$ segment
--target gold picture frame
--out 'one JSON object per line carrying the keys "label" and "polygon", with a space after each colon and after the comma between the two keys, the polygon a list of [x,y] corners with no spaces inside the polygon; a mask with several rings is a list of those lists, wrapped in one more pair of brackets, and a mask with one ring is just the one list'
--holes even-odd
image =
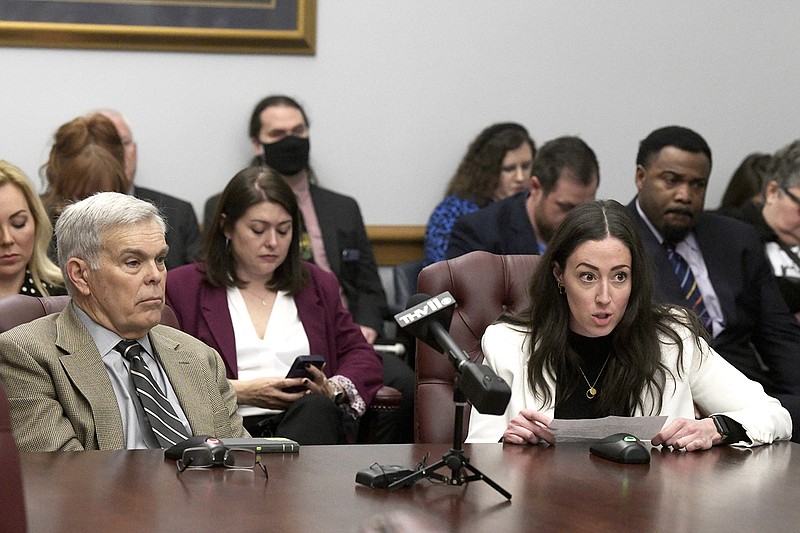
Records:
{"label": "gold picture frame", "polygon": [[[158,51],[314,55],[316,50],[316,0],[13,0],[3,0],[0,10],[0,46]],[[257,28],[230,25],[195,27],[191,26],[204,12],[208,12],[207,18],[218,25],[222,19],[235,17]],[[129,15],[142,15],[142,20],[158,18],[158,25],[129,22],[136,18]],[[98,19],[99,15],[107,18],[100,23],[74,22],[82,19]],[[125,12],[124,23],[111,19],[121,11]]]}

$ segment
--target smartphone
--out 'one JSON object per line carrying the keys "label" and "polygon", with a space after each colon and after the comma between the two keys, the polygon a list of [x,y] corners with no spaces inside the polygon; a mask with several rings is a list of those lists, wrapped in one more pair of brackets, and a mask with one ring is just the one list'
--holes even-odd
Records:
{"label": "smartphone", "polygon": [[[311,377],[306,369],[306,364],[311,364],[321,369],[325,361],[324,357],[319,355],[302,355],[297,357],[292,364],[285,378],[300,378]],[[282,389],[286,392],[292,393],[299,392],[307,389],[302,386],[295,386]]]}

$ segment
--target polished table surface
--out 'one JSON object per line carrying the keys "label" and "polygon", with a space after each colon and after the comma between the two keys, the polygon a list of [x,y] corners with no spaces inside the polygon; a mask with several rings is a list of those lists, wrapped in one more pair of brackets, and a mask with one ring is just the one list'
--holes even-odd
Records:
{"label": "polished table surface", "polygon": [[420,481],[415,486],[391,492],[355,484],[355,472],[376,463],[413,466],[429,451],[431,464],[442,458],[449,446],[428,444],[371,446],[303,447],[298,454],[261,456],[269,471],[268,481],[261,471],[235,471],[219,468],[178,472],[174,463],[157,450],[26,453],[20,454],[30,532],[127,531],[360,531],[370,525],[390,524],[396,529],[375,529],[383,531],[577,531],[724,531],[729,530],[800,531],[800,445],[783,443],[752,449],[719,448],[695,453],[661,451],[653,447],[650,465],[620,465],[589,455],[587,443],[563,443],[552,447],[491,444],[464,446],[471,463],[513,495],[510,502],[481,480],[459,487]]}

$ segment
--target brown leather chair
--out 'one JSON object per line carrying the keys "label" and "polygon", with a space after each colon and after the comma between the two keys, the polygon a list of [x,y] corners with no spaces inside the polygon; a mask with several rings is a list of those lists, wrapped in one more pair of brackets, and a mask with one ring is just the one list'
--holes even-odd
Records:
{"label": "brown leather chair", "polygon": [[[505,312],[520,312],[529,302],[529,282],[540,256],[528,255],[498,255],[477,251],[453,259],[432,264],[422,270],[418,279],[418,291],[433,296],[448,290],[457,302],[449,330],[456,343],[476,362],[482,362],[481,338],[486,328]],[[422,342],[417,340],[415,413],[415,442],[452,442],[455,410],[453,399],[454,368],[447,357]],[[464,432],[466,437],[470,410],[467,404],[464,417]]]}
{"label": "brown leather chair", "polygon": [[[0,333],[17,326],[56,312],[62,311],[69,301],[69,296],[34,297],[25,295],[10,295],[0,298]],[[178,321],[176,315],[170,307],[165,305],[162,314],[161,323],[178,329]]]}
{"label": "brown leather chair", "polygon": [[3,384],[0,381],[0,532],[24,533],[27,529],[23,487],[20,469],[18,450],[14,439],[7,398]]}
{"label": "brown leather chair", "polygon": [[[27,322],[63,310],[69,301],[69,296],[34,297],[23,295],[12,295],[0,298],[0,333]],[[360,426],[358,441],[364,443],[373,442],[377,433],[378,413],[384,411],[393,411],[398,409],[402,398],[401,393],[392,387],[383,386],[378,391]],[[165,305],[162,314],[161,323],[179,329],[179,323],[174,312],[169,306]]]}

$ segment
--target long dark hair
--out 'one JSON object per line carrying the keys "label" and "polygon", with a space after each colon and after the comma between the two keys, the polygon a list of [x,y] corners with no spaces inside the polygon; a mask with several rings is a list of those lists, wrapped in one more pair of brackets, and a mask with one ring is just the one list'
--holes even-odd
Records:
{"label": "long dark hair", "polygon": [[720,209],[726,209],[742,207],[762,193],[771,176],[773,157],[768,154],[755,152],[749,155],[743,160],[734,172],[723,195],[720,205]]}
{"label": "long dark hair", "polygon": [[271,168],[262,166],[245,168],[234,176],[227,185],[221,195],[212,221],[208,229],[204,244],[206,271],[206,281],[212,285],[228,287],[235,286],[241,288],[247,284],[236,275],[236,261],[225,236],[225,230],[232,230],[235,224],[251,206],[267,201],[281,205],[292,217],[292,236],[287,257],[277,269],[265,288],[272,290],[284,290],[295,296],[307,282],[307,273],[301,261],[299,248],[300,228],[300,213],[296,198],[290,187]]}
{"label": "long dark hair", "polygon": [[445,195],[454,195],[474,202],[481,207],[486,205],[493,200],[494,193],[500,179],[503,160],[508,152],[516,149],[526,143],[531,147],[532,158],[536,156],[536,144],[522,125],[515,123],[498,123],[484,129],[471,143],[456,172],[449,182]]}
{"label": "long dark hair", "polygon": [[[659,412],[667,375],[672,373],[661,361],[662,344],[676,344],[678,348],[678,373],[682,367],[683,354],[681,336],[674,328],[676,321],[686,326],[700,336],[703,330],[698,319],[688,312],[675,312],[673,306],[656,305],[652,303],[653,283],[651,269],[634,222],[621,204],[612,200],[601,200],[584,204],[573,209],[561,224],[533,275],[530,287],[531,306],[516,317],[504,317],[500,320],[529,330],[528,384],[535,395],[547,405],[556,404],[578,386],[580,376],[578,372],[579,358],[568,342],[570,312],[566,296],[560,293],[553,271],[555,264],[565,267],[567,260],[579,245],[588,241],[598,241],[610,236],[621,241],[631,253],[631,293],[626,310],[614,333],[612,348],[614,355],[608,362],[600,387],[604,393],[598,397],[600,410],[621,416],[631,416],[637,408],[644,410],[644,391],[652,398],[655,412]],[[554,377],[559,389],[567,393],[554,398],[545,378],[548,374]]]}

